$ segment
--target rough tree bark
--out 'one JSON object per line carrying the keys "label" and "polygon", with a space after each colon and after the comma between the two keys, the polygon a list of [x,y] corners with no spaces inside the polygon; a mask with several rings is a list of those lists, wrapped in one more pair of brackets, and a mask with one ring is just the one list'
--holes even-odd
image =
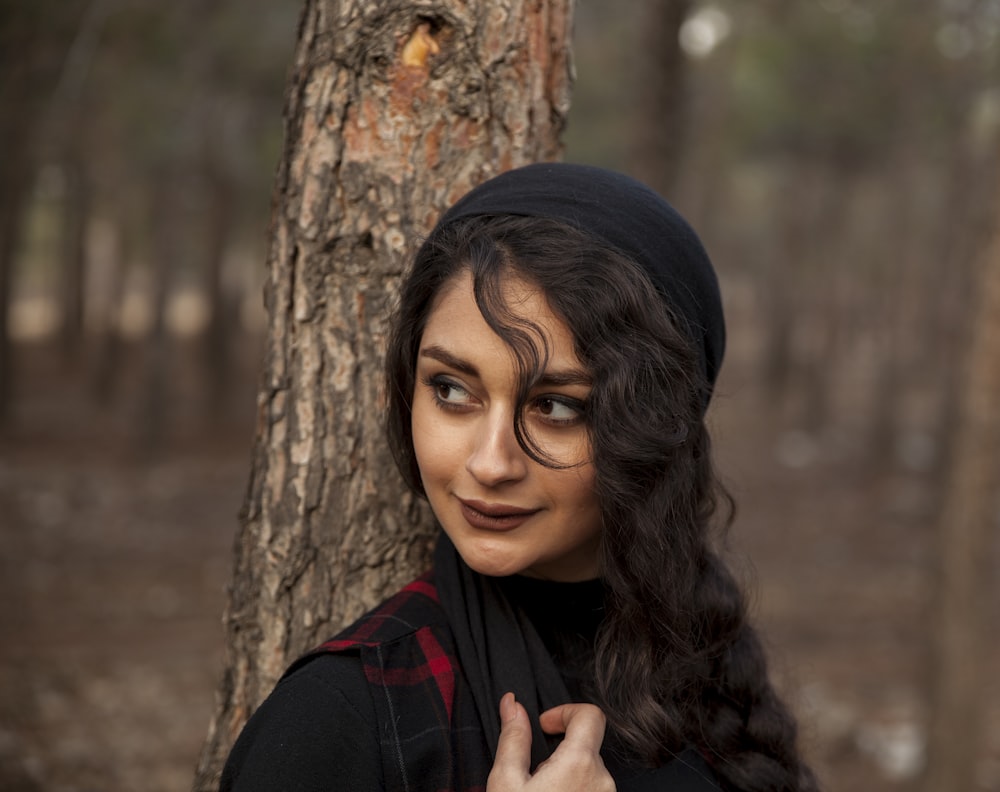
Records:
{"label": "rough tree bark", "polygon": [[570,0],[306,0],[286,98],[284,151],[275,184],[266,293],[270,322],[251,475],[236,548],[235,569],[225,621],[228,658],[217,706],[195,778],[195,790],[215,789],[222,762],[245,719],[267,693],[290,660],[421,571],[427,563],[433,535],[426,510],[402,489],[382,439],[383,400],[379,392],[387,311],[408,255],[445,206],[487,176],[523,163],[557,158],[571,85]]}
{"label": "rough tree bark", "polygon": [[996,224],[979,273],[976,305],[962,376],[958,382],[958,410],[947,488],[939,526],[939,574],[936,593],[937,619],[933,633],[931,695],[931,720],[928,744],[928,762],[922,785],[923,790],[974,789],[984,722],[983,696],[990,680],[985,659],[993,579],[991,544],[996,532],[1000,489],[1000,321],[1000,212],[995,212]]}

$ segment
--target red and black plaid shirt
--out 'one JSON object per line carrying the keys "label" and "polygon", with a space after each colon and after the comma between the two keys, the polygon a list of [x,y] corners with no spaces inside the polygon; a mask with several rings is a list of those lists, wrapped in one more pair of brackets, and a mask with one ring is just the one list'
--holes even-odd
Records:
{"label": "red and black plaid shirt", "polygon": [[327,653],[358,653],[372,694],[379,731],[385,789],[390,792],[443,792],[447,790],[484,791],[492,761],[471,693],[458,662],[454,641],[429,572],[293,665],[289,672],[316,655]]}

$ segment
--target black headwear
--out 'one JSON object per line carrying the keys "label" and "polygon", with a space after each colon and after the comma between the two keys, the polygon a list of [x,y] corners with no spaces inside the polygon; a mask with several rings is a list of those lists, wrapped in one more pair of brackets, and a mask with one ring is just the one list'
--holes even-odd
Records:
{"label": "black headwear", "polygon": [[696,233],[677,211],[649,187],[623,174],[591,166],[561,163],[539,163],[508,171],[472,189],[443,216],[439,224],[468,216],[506,214],[557,219],[598,237],[635,261],[648,273],[676,317],[687,325],[682,327],[697,346],[709,387],[714,385],[724,353],[725,327],[717,279],[709,258]]}

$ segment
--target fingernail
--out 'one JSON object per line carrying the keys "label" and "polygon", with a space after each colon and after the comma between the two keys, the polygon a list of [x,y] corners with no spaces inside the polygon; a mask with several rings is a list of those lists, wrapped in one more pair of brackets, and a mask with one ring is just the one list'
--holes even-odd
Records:
{"label": "fingernail", "polygon": [[507,692],[502,698],[500,704],[500,714],[502,722],[508,722],[516,715],[515,701],[515,697],[513,693]]}

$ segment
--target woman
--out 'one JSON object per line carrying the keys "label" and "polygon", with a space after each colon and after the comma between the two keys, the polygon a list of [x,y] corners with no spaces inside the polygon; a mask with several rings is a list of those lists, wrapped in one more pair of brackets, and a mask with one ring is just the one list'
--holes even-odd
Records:
{"label": "woman", "polygon": [[727,523],[732,508],[713,471],[704,416],[723,354],[724,324],[715,273],[696,235],[672,208],[648,188],[621,174],[585,166],[540,163],[506,173],[474,189],[446,213],[419,250],[403,286],[387,357],[388,437],[408,486],[428,500],[443,530],[430,572],[292,667],[244,730],[224,771],[222,789],[553,790],[811,790],[817,788],[795,745],[795,724],[769,684],[761,645],[747,621],[743,594],[711,546],[713,522]]}

